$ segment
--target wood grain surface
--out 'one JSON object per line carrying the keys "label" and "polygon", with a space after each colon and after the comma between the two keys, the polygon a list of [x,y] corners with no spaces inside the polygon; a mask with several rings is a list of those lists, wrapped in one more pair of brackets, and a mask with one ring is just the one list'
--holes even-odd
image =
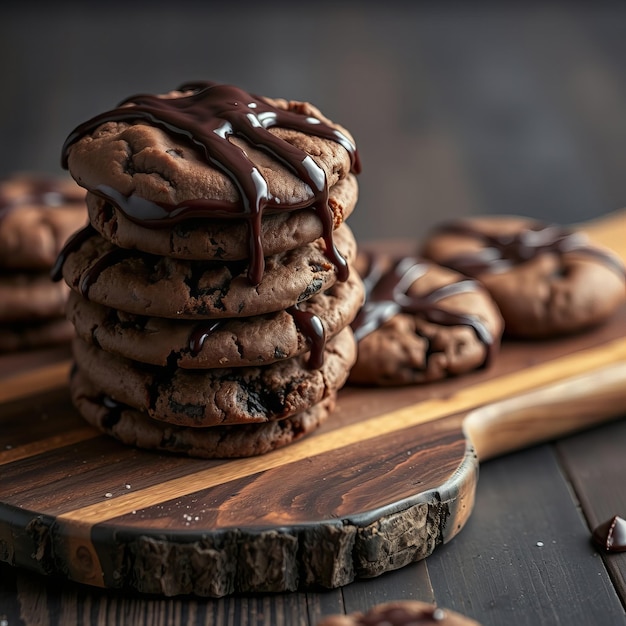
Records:
{"label": "wood grain surface", "polygon": [[[622,308],[606,325],[573,337],[539,342],[505,341],[495,364],[487,370],[434,384],[400,389],[344,388],[336,411],[319,431],[298,443],[266,455],[241,460],[205,461],[151,453],[126,447],[87,426],[72,407],[66,385],[69,361],[52,358],[36,369],[2,367],[0,457],[0,556],[3,561],[44,575],[57,574],[88,585],[167,595],[191,594],[220,597],[237,592],[268,592],[340,587],[356,579],[374,577],[422,559],[462,530],[473,510],[479,461],[610,419],[624,410],[626,372],[626,308]],[[615,236],[626,227],[626,213],[620,212],[586,228],[594,241],[605,243],[624,256],[623,243]]]}

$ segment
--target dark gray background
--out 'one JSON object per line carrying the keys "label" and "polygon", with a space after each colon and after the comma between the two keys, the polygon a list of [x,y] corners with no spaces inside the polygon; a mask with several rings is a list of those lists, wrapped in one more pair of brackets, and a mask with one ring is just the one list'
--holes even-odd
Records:
{"label": "dark gray background", "polygon": [[626,206],[626,3],[406,2],[113,2],[11,3],[0,11],[0,176],[23,169],[60,173],[59,155],[62,142],[74,126],[136,92],[164,92],[187,80],[208,79],[237,85],[257,94],[312,101],[334,120],[347,126],[356,137],[363,164],[360,201],[350,223],[359,239],[421,237],[433,223],[451,216],[482,213],[516,213],[568,223],[589,219]]}

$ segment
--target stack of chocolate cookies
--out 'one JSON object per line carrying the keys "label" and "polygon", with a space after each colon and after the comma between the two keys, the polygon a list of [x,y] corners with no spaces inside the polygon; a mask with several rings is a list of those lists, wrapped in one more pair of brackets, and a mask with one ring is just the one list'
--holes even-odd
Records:
{"label": "stack of chocolate cookies", "polygon": [[59,257],[59,273],[72,290],[67,313],[77,332],[71,386],[73,401],[86,420],[127,444],[208,458],[248,456],[268,452],[313,431],[328,416],[356,358],[356,344],[350,325],[363,302],[364,292],[358,273],[349,271],[356,256],[356,242],[345,220],[357,205],[359,160],[352,137],[309,104],[257,97],[229,85],[196,82],[164,95],[137,95],[81,125],[70,134],[63,149],[64,162],[75,180],[87,190],[89,225],[72,237]]}
{"label": "stack of chocolate cookies", "polygon": [[0,353],[45,347],[69,342],[73,335],[72,325],[65,319],[65,304],[68,294],[67,286],[50,281],[50,272],[65,241],[86,222],[85,192],[70,178],[61,178],[34,172],[19,172],[0,180]]}

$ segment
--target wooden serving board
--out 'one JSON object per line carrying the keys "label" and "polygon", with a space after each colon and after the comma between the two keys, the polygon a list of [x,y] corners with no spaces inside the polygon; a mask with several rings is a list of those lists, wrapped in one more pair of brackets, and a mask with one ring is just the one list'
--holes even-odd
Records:
{"label": "wooden serving board", "polygon": [[[143,451],[127,447],[87,426],[71,405],[66,383],[70,365],[66,349],[0,358],[0,560],[30,570],[101,587],[167,595],[188,594],[217,597],[238,592],[270,592],[345,585],[356,578],[373,577],[429,555],[439,544],[449,541],[462,529],[472,510],[480,460],[626,415],[626,305],[606,325],[570,338],[537,342],[506,341],[492,368],[434,384],[398,389],[343,388],[337,410],[320,430],[296,444],[263,456],[241,460],[205,461]],[[585,226],[593,241],[605,244],[626,258],[626,211]]]}

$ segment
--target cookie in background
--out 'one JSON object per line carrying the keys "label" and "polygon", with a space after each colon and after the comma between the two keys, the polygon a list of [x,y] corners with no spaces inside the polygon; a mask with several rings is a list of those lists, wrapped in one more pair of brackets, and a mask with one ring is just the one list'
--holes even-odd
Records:
{"label": "cookie in background", "polygon": [[623,263],[612,250],[592,244],[583,232],[557,225],[545,223],[521,216],[479,216],[442,224],[427,237],[420,252],[426,258],[480,281],[494,298],[504,318],[506,336],[541,340],[583,332],[606,322],[626,300],[626,275]]}
{"label": "cookie in background", "polygon": [[65,284],[51,281],[50,274],[59,253],[67,239],[85,224],[87,217],[84,191],[69,177],[49,175],[35,172],[17,172],[0,179],[0,353],[33,349],[68,342],[74,335],[73,327],[65,318],[65,308],[69,290]]}

